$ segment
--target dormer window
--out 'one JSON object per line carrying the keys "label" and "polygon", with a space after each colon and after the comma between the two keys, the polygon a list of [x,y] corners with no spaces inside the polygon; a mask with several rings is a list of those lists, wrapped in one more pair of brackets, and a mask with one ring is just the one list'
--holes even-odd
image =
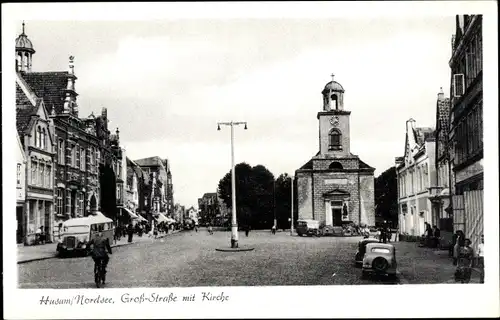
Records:
{"label": "dormer window", "polygon": [[339,129],[334,128],[330,130],[329,137],[329,150],[341,150],[342,148],[341,140],[342,136],[342,135]]}

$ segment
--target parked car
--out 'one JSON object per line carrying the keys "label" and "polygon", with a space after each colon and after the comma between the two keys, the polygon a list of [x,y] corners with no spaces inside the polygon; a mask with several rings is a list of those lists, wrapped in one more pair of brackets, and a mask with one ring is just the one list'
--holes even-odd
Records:
{"label": "parked car", "polygon": [[361,239],[358,243],[358,249],[355,256],[355,261],[356,265],[361,265],[363,264],[363,260],[366,250],[366,245],[370,243],[379,243],[379,240],[374,238],[363,238],[365,239]]}
{"label": "parked car", "polygon": [[298,220],[296,229],[299,236],[305,235],[309,236],[316,235],[314,236],[319,236],[319,230],[320,222],[316,220],[305,219],[301,220]]}
{"label": "parked car", "polygon": [[396,251],[394,246],[392,244],[384,243],[367,243],[362,265],[362,277],[366,277],[371,274],[391,276],[389,277],[395,277],[397,272]]}

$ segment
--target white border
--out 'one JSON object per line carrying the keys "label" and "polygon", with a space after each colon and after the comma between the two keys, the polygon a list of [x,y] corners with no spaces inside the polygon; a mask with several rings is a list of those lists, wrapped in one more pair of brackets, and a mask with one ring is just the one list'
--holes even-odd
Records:
{"label": "white border", "polygon": [[[42,295],[65,298],[79,294],[97,295],[96,290],[16,290],[17,268],[16,263],[15,227],[14,203],[15,193],[13,188],[3,188],[4,308],[6,318],[151,318],[290,317],[451,317],[499,316],[498,241],[498,130],[497,17],[496,3],[491,1],[402,2],[324,2],[308,3],[304,2],[280,3],[275,2],[257,3],[149,3],[7,4],[2,4],[2,54],[3,85],[2,89],[3,185],[15,184],[14,159],[10,156],[15,145],[14,54],[13,47],[16,23],[21,20],[115,20],[175,19],[284,18],[373,17],[436,16],[462,14],[483,14],[484,46],[484,80],[485,210],[485,234],[487,258],[487,283],[483,285],[470,285],[466,287],[450,285],[361,286],[317,287],[248,287],[210,288],[211,293],[222,291],[230,295],[231,302],[206,304],[196,303],[195,307],[181,303],[162,306],[117,304],[111,310],[98,306],[77,306],[50,308],[37,303]],[[175,288],[171,289],[139,289],[98,291],[119,300],[120,295],[127,291],[136,294],[154,292],[167,293],[171,291],[178,295],[203,292],[203,288]]]}

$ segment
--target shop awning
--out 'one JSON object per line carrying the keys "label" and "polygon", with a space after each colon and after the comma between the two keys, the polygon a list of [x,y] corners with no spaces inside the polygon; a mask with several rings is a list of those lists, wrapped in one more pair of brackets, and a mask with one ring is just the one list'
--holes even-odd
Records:
{"label": "shop awning", "polygon": [[128,213],[131,219],[140,219],[137,214],[134,213],[130,210],[124,207],[121,208]]}
{"label": "shop awning", "polygon": [[138,216],[139,221],[149,221],[143,217],[143,216],[139,214],[135,214]]}
{"label": "shop awning", "polygon": [[164,222],[168,222],[168,220],[166,216],[161,213],[157,213],[159,214],[155,215],[155,219],[156,219],[158,223]]}

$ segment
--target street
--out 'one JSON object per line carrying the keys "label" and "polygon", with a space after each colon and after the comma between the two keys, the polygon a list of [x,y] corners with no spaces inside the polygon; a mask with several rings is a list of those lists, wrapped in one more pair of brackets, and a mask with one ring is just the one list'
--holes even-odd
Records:
{"label": "street", "polygon": [[[359,237],[291,237],[288,232],[279,232],[274,236],[268,231],[251,231],[248,238],[240,231],[240,246],[255,247],[254,251],[233,253],[216,251],[215,248],[228,248],[230,241],[230,232],[219,231],[210,236],[204,228],[198,231],[185,231],[152,241],[140,242],[114,249],[108,268],[106,288],[139,287],[237,286],[327,285],[391,284],[385,279],[373,279],[361,280],[361,270],[354,267],[353,262]],[[36,261],[18,265],[19,275],[19,287],[24,288],[94,288],[93,277],[93,260],[89,257],[70,257]],[[447,283],[453,276],[453,268],[448,258],[429,249],[418,248],[416,243],[396,242],[399,273],[398,284]]]}

